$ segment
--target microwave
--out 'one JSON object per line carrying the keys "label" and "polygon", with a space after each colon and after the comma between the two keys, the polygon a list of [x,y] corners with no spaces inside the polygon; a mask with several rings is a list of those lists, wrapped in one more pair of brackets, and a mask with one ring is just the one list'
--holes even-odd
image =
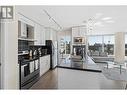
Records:
{"label": "microwave", "polygon": [[26,26],[28,25],[23,22],[19,21],[18,22],[18,36],[22,38],[27,38],[27,34],[28,28],[27,30],[28,27]]}

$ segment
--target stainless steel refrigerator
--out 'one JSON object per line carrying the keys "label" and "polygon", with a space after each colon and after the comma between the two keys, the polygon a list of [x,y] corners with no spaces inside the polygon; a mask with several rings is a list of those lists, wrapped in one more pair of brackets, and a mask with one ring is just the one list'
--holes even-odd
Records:
{"label": "stainless steel refrigerator", "polygon": [[47,40],[46,41],[46,46],[48,47],[48,51],[47,51],[49,55],[50,53],[50,68],[53,69],[57,66],[58,62],[58,47],[57,43],[58,45],[57,41]]}

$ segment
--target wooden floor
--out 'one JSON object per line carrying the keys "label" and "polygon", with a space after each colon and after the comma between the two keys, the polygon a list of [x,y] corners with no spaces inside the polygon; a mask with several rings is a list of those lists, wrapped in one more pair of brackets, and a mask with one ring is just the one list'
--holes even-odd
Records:
{"label": "wooden floor", "polygon": [[116,81],[107,79],[102,73],[91,72],[87,71],[73,70],[69,69],[57,68],[53,70],[48,72],[40,78],[41,79],[30,88],[31,89],[125,89],[126,83],[121,81]]}
{"label": "wooden floor", "polygon": [[42,76],[40,77],[39,81],[32,86],[31,89],[58,89],[58,74],[57,70],[59,69],[54,69],[56,70],[50,70]]}

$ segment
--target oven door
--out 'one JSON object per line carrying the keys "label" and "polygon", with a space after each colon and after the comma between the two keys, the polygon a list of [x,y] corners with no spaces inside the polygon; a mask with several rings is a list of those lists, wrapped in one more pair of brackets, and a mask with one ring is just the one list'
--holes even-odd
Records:
{"label": "oven door", "polygon": [[26,79],[26,78],[30,73],[29,64],[25,64],[21,66],[21,85],[25,83]]}

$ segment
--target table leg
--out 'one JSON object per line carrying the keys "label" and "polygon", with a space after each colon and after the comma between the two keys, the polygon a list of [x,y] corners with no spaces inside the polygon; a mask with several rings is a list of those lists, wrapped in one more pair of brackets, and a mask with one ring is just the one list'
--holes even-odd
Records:
{"label": "table leg", "polygon": [[122,65],[120,65],[120,74],[122,73],[122,69],[121,71]]}
{"label": "table leg", "polygon": [[107,70],[108,68],[108,62],[107,64]]}

